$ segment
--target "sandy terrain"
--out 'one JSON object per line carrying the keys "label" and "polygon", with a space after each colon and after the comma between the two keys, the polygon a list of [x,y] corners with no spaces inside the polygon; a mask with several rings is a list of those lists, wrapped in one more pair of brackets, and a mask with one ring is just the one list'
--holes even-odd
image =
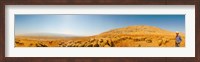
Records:
{"label": "sandy terrain", "polygon": [[[151,26],[139,25],[141,26],[130,26],[121,28],[113,29],[109,31],[106,31],[98,35],[87,37],[68,37],[50,36],[15,36],[15,47],[175,47],[175,36],[176,36],[175,32],[168,31],[163,29]],[[180,33],[180,35],[182,39],[182,41],[180,45],[181,47],[185,47],[185,35],[182,33]]]}

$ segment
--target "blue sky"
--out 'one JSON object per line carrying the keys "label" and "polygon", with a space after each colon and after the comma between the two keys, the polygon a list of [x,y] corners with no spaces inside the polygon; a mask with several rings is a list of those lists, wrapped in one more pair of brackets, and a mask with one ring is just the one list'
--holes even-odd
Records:
{"label": "blue sky", "polygon": [[15,33],[18,34],[23,34],[42,33],[46,33],[63,34],[78,35],[83,36],[87,36],[99,34],[103,32],[107,31],[111,29],[119,28],[129,26],[140,25],[144,25],[155,26],[166,30],[173,31],[185,32],[185,15],[15,15]]}

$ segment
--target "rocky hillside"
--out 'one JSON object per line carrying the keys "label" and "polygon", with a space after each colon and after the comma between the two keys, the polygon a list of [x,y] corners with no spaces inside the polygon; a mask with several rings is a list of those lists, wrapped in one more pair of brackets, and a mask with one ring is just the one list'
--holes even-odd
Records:
{"label": "rocky hillside", "polygon": [[[151,26],[140,25],[136,26],[131,26],[120,28],[115,29],[101,33],[101,34],[96,36],[96,38],[104,38],[112,40],[113,43],[114,41],[114,45],[120,47],[128,47],[132,46],[139,47],[159,47],[157,46],[164,47],[171,47],[175,46],[175,39],[176,33],[171,31],[165,30],[157,27]],[[185,35],[182,33],[180,33],[181,38],[182,36],[183,42],[182,41],[181,46],[184,46],[185,44]]]}
{"label": "rocky hillside", "polygon": [[154,34],[154,35],[157,34],[169,35],[173,35],[176,33],[174,32],[168,31],[157,27],[151,26],[142,25],[138,25],[136,26],[131,26],[120,28],[114,29],[103,33],[100,35],[111,34],[117,34],[122,35],[120,34],[132,35],[136,35],[149,34],[149,35]]}

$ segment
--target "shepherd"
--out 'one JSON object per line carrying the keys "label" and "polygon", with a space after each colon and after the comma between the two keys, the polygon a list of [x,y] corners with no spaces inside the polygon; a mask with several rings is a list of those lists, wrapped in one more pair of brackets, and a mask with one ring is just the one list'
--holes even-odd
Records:
{"label": "shepherd", "polygon": [[176,47],[180,47],[180,46],[181,40],[182,42],[181,36],[180,36],[178,31],[176,31]]}

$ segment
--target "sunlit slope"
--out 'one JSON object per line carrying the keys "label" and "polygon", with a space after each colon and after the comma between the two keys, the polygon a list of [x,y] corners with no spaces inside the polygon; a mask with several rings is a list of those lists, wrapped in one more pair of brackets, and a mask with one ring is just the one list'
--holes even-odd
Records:
{"label": "sunlit slope", "polygon": [[[176,33],[171,31],[165,30],[157,27],[151,26],[140,25],[138,26],[131,26],[120,28],[114,29],[103,33],[97,36],[98,37],[103,38],[101,37],[105,38],[109,38],[116,42],[115,46],[121,46],[119,47],[128,46],[147,47],[155,47],[162,46],[171,47],[175,46],[175,39]],[[183,43],[182,41],[181,46],[185,46],[185,35],[182,33],[180,33],[180,35],[183,40]]]}

